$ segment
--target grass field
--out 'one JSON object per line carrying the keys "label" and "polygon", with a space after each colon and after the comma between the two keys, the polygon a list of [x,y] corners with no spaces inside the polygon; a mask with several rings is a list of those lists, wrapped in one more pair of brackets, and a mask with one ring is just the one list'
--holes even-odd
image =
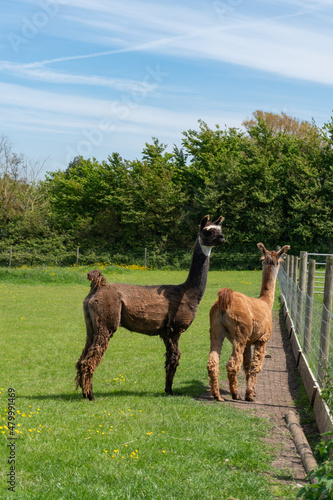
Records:
{"label": "grass field", "polygon": [[[208,404],[194,399],[204,392],[208,382],[206,366],[209,352],[209,334],[208,313],[220,287],[227,286],[253,296],[258,296],[261,280],[261,271],[210,272],[207,289],[194,323],[181,337],[180,348],[183,354],[174,381],[174,389],[178,397],[164,395],[164,343],[158,338],[152,338],[119,329],[111,341],[103,361],[94,374],[95,402],[84,400],[80,392],[75,392],[75,364],[85,343],[85,329],[82,310],[82,300],[88,292],[89,284],[85,279],[86,269],[47,269],[0,270],[1,343],[4,348],[1,361],[0,398],[1,477],[0,498],[39,499],[230,499],[254,499],[295,498],[297,491],[268,475],[273,453],[261,440],[269,431],[269,424],[264,420],[219,403]],[[109,268],[103,269],[108,280],[140,284],[179,283],[186,279],[187,272]],[[8,423],[8,389],[15,390],[15,447],[9,448]],[[222,352],[220,380],[226,377],[224,366],[232,348],[226,340]],[[15,493],[7,490],[10,471],[9,457],[15,460]]]}

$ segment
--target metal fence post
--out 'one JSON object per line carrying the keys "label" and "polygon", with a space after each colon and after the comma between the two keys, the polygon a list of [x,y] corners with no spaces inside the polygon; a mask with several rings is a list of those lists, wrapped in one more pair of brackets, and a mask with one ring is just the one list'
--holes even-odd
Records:
{"label": "metal fence post", "polygon": [[76,250],[76,267],[78,267],[79,263],[79,247],[77,247]]}
{"label": "metal fence post", "polygon": [[324,384],[325,373],[329,356],[330,340],[330,329],[332,314],[333,281],[333,255],[331,255],[326,258],[325,280],[324,289],[323,304],[320,337],[320,348],[318,366],[318,380],[320,384]]}
{"label": "metal fence post", "polygon": [[307,252],[303,251],[300,253],[299,266],[299,291],[297,294],[297,301],[296,324],[296,331],[300,334],[302,330],[302,326],[303,308],[304,295],[306,288],[306,272],[307,256]]}
{"label": "metal fence post", "polygon": [[10,246],[9,259],[9,263],[8,268],[11,269],[12,257],[12,246]]}
{"label": "metal fence post", "polygon": [[315,270],[316,262],[314,259],[310,259],[308,266],[307,291],[305,310],[304,335],[304,342],[303,349],[305,355],[309,353],[311,346],[312,317],[313,309],[314,285]]}

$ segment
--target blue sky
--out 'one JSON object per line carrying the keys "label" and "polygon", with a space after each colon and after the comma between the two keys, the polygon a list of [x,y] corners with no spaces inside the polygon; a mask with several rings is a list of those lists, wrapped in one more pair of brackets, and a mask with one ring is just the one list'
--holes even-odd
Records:
{"label": "blue sky", "polygon": [[169,1],[47,0],[8,0],[1,3],[0,29],[0,134],[9,138],[15,151],[37,160],[47,158],[46,170],[64,169],[76,154],[104,160],[114,151],[130,161],[140,157],[145,144],[155,136],[172,150],[173,144],[181,147],[182,131],[198,128],[198,119],[206,121],[209,126],[238,127],[258,109],[278,113],[283,111],[302,120],[314,120],[320,128],[333,115],[333,1],[291,0],[213,0]]}

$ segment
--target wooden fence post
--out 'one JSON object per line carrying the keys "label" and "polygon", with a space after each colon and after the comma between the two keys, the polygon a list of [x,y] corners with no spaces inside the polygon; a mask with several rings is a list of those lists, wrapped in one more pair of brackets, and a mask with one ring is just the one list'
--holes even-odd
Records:
{"label": "wooden fence post", "polygon": [[79,263],[79,247],[77,247],[76,250],[76,267],[78,267]]}
{"label": "wooden fence post", "polygon": [[292,282],[293,272],[294,260],[292,255],[291,254],[289,261],[289,275],[288,275],[290,279],[288,280],[289,284],[288,291],[288,301],[290,313],[292,312],[292,296],[293,298],[292,289],[293,287]]}
{"label": "wooden fence post", "polygon": [[309,353],[311,346],[312,317],[313,309],[314,287],[314,282],[316,261],[310,258],[308,267],[307,290],[305,311],[304,334],[304,342],[303,349],[305,355]]}
{"label": "wooden fence post", "polygon": [[296,331],[301,335],[302,327],[303,304],[306,287],[306,270],[307,256],[307,252],[303,251],[300,253],[299,266],[299,291],[297,295],[297,301],[296,324]]}
{"label": "wooden fence post", "polygon": [[296,316],[297,296],[297,280],[298,262],[298,258],[297,256],[293,256],[293,265],[292,270],[293,268],[293,273],[291,277],[293,282],[292,292],[291,311],[291,315],[295,325],[296,323]]}
{"label": "wooden fence post", "polygon": [[290,255],[286,254],[285,264],[286,262],[285,268],[286,274],[289,276],[290,259]]}
{"label": "wooden fence post", "polygon": [[289,280],[288,278],[289,274],[290,256],[287,254],[285,254],[284,267],[287,277],[286,283],[285,298],[288,303],[289,291]]}
{"label": "wooden fence post", "polygon": [[333,255],[328,255],[326,259],[325,279],[324,288],[323,304],[320,337],[320,347],[318,367],[318,378],[319,384],[323,384],[324,382],[326,368],[329,357],[330,339],[330,329],[332,314],[333,281]]}
{"label": "wooden fence post", "polygon": [[11,269],[12,259],[12,246],[10,246],[9,259],[9,264],[8,268]]}

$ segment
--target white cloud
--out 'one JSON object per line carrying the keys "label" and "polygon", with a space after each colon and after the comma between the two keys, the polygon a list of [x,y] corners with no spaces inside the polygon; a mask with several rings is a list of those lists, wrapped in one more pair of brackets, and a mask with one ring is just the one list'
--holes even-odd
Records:
{"label": "white cloud", "polygon": [[[59,4],[58,12],[21,45],[17,53],[8,50],[5,57],[12,60],[0,61],[0,71],[4,75],[0,84],[0,113],[3,131],[19,131],[27,147],[48,149],[51,154],[58,155],[59,144],[77,143],[85,130],[94,130],[104,120],[117,126],[112,135],[112,150],[134,150],[155,135],[165,142],[180,144],[181,131],[197,127],[197,119],[202,118],[213,128],[215,123],[237,126],[256,109],[275,109],[280,107],[303,119],[325,119],[331,108],[329,91],[333,81],[333,73],[331,69],[333,0],[255,0],[248,2],[241,0],[193,0],[156,2],[152,0],[117,2],[102,0],[49,0]],[[15,0],[15,14],[9,14],[10,6],[0,20],[2,34],[1,45],[8,48],[8,32],[21,33],[23,18],[33,21],[41,7],[39,0]],[[145,78],[148,64],[157,65],[170,74],[160,81]],[[147,90],[147,98],[130,99],[142,90]],[[129,105],[121,104],[127,97]],[[243,75],[251,75],[247,82]]]}
{"label": "white cloud", "polygon": [[[43,126],[67,135],[69,129],[77,130],[87,128],[98,128],[102,123],[114,126],[118,130],[128,134],[131,129],[142,134],[142,126],[149,135],[157,135],[159,131],[163,134],[173,132],[177,125],[183,130],[195,126],[199,117],[196,111],[190,112],[178,111],[140,104],[127,105],[116,100],[106,100],[94,98],[87,98],[65,94],[30,89],[19,85],[0,83],[0,94],[1,116],[4,123],[8,125],[27,128],[32,127],[43,129]],[[213,124],[218,123],[222,112],[217,110],[216,114],[209,113],[203,118]],[[244,117],[228,111],[228,117],[223,117],[229,122],[231,126]],[[148,133],[149,130],[154,130],[153,134]]]}
{"label": "white cloud", "polygon": [[155,85],[142,81],[117,78],[110,78],[97,75],[79,75],[68,73],[61,71],[56,71],[45,68],[32,65],[24,64],[11,63],[7,61],[0,61],[0,71],[25,79],[37,80],[41,82],[60,84],[82,85],[86,85],[98,87],[105,87],[125,92],[136,92],[143,91],[150,92],[154,90]]}
{"label": "white cloud", "polygon": [[[219,4],[224,6],[226,2],[217,2],[180,5],[170,2],[166,4],[143,2],[109,3],[102,1],[82,0],[71,0],[72,14],[64,14],[62,19],[73,28],[68,36],[73,36],[90,43],[96,43],[96,38],[106,49],[42,60],[30,64],[31,68],[44,67],[72,60],[100,58],[113,54],[129,52],[148,53],[160,56],[170,56],[177,59],[204,59],[240,65],[286,77],[322,83],[331,85],[333,81],[333,73],[331,69],[331,58],[333,39],[330,23],[318,25],[316,21],[316,15],[332,19],[331,2],[291,2],[281,14],[276,14],[277,8],[276,2],[265,3],[258,1],[253,4],[256,8],[263,7],[260,12],[247,12],[247,3],[241,2],[221,17]],[[77,76],[77,83],[92,81],[94,77],[89,78]],[[268,9],[275,6],[275,15]],[[230,7],[234,4],[230,2],[225,5]],[[104,80],[105,85],[113,83]]]}

